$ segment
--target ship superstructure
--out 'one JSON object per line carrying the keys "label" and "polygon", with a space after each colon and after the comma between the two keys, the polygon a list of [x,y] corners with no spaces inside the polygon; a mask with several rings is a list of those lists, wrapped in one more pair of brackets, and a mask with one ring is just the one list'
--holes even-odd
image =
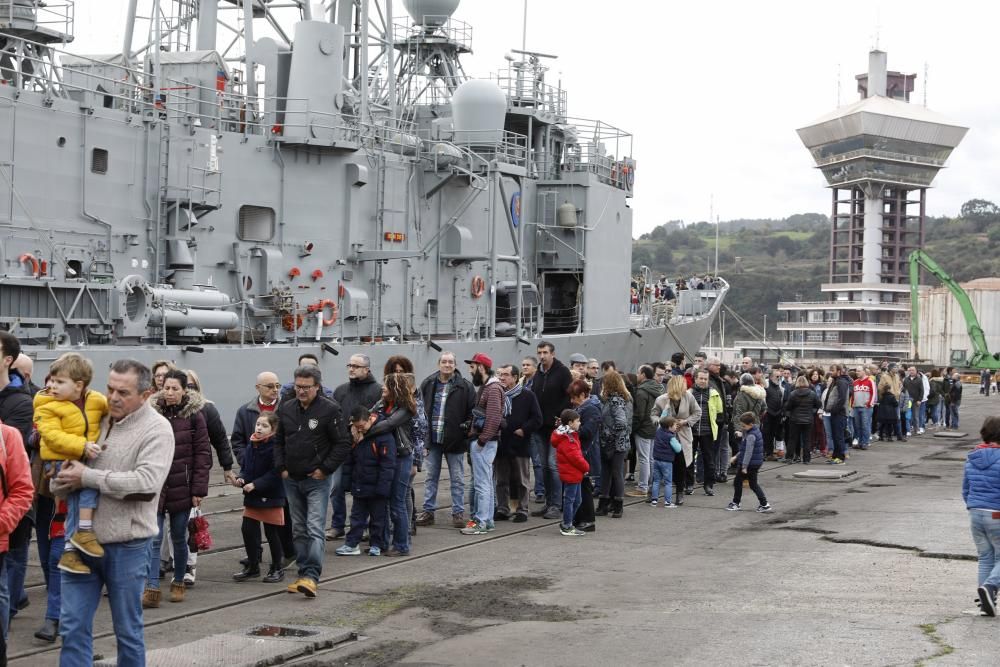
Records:
{"label": "ship superstructure", "polygon": [[248,377],[265,367],[284,372],[307,346],[329,355],[363,349],[377,362],[392,354],[409,354],[427,372],[440,348],[488,350],[502,360],[531,352],[540,337],[553,338],[578,351],[632,363],[701,344],[726,287],[687,300],[698,308],[630,320],[628,308],[635,164],[630,134],[606,123],[569,117],[566,92],[546,79],[548,55],[522,50],[489,79],[469,78],[459,60],[472,49],[472,27],[452,17],[458,0],[404,1],[408,16],[392,14],[397,2],[334,0],[321,15],[308,1],[222,0],[183,2],[129,0],[124,45],[109,55],[69,54],[75,3],[0,0],[0,325],[18,336],[43,366],[65,348],[81,349],[101,363],[126,354],[148,360],[165,357],[221,380]]}

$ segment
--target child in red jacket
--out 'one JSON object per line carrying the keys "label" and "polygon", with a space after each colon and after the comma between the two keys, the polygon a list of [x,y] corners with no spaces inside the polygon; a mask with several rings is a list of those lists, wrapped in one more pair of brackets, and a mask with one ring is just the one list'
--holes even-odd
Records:
{"label": "child in red jacket", "polygon": [[551,434],[551,444],[556,450],[557,467],[563,487],[563,521],[560,527],[563,536],[582,536],[584,532],[574,528],[573,519],[582,501],[581,490],[582,479],[589,471],[589,465],[582,453],[580,440],[578,432],[581,424],[581,417],[575,410],[567,409],[560,414],[560,426]]}

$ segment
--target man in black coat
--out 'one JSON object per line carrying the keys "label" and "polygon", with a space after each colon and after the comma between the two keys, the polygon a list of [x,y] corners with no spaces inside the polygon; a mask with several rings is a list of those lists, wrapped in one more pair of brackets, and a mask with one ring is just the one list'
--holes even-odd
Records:
{"label": "man in black coat", "polygon": [[765,387],[765,395],[766,411],[763,421],[764,449],[765,457],[774,457],[774,441],[783,438],[783,429],[782,425],[784,412],[784,388],[781,382],[781,369],[776,367],[772,369]]}
{"label": "man in black coat", "polygon": [[438,486],[442,457],[446,458],[449,470],[452,505],[452,525],[457,528],[465,528],[464,499],[464,466],[469,444],[469,422],[476,399],[475,389],[470,382],[462,378],[456,367],[455,353],[445,351],[439,356],[438,371],[421,382],[420,389],[428,421],[428,433],[425,460],[426,471],[423,510],[417,517],[416,526],[434,525]]}
{"label": "man in black coat", "polygon": [[[381,398],[382,387],[372,375],[370,358],[363,354],[351,355],[347,365],[349,381],[340,385],[333,391],[333,399],[340,405],[345,417],[351,415],[356,407],[360,406],[371,410]],[[346,487],[343,482],[342,474],[339,470],[333,477],[330,496],[332,509],[330,526],[326,534],[327,539],[338,539],[345,536],[345,526],[347,522]]]}
{"label": "man in black coat", "polygon": [[495,483],[497,504],[494,520],[507,520],[511,514],[509,500],[517,500],[518,506],[513,518],[514,523],[527,521],[530,477],[530,462],[531,436],[542,424],[542,414],[534,394],[519,384],[520,371],[514,365],[504,365],[497,368],[497,376],[510,404],[510,411],[502,428],[495,464]]}
{"label": "man in black coat", "polygon": [[538,401],[542,414],[542,425],[534,436],[544,470],[546,504],[542,509],[532,512],[532,516],[541,516],[547,519],[561,518],[562,509],[562,485],[557,471],[555,451],[550,444],[551,434],[562,411],[570,406],[567,390],[572,380],[569,369],[554,356],[554,344],[543,340],[536,348],[539,366],[532,383],[532,390]]}
{"label": "man in black coat", "polygon": [[295,400],[281,402],[277,411],[279,421],[274,441],[274,464],[284,480],[292,521],[293,535],[300,577],[287,588],[290,593],[300,592],[309,597],[315,597],[322,568],[325,542],[323,528],[325,523],[332,476],[343,464],[352,449],[346,419],[342,413],[340,405],[333,400],[321,396],[321,372],[314,366],[301,366],[294,373]]}

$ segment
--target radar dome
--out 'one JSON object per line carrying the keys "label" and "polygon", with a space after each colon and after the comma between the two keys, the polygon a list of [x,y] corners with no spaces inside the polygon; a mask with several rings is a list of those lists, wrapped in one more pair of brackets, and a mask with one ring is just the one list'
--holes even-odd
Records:
{"label": "radar dome", "polygon": [[404,7],[418,25],[433,27],[441,26],[449,19],[459,5],[460,0],[403,0]]}
{"label": "radar dome", "polygon": [[507,102],[505,94],[495,83],[487,80],[473,79],[465,82],[458,87],[453,94],[451,103],[452,109],[454,134],[456,143],[494,144],[499,140],[505,125]]}

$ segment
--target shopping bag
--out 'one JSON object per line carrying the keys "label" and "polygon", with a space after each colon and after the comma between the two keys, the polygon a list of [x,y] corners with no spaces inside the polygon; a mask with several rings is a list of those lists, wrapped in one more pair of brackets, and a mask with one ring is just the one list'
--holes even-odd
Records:
{"label": "shopping bag", "polygon": [[200,508],[193,508],[190,517],[188,527],[189,536],[188,541],[189,547],[192,552],[196,552],[208,550],[212,547],[212,539],[208,519],[203,514]]}
{"label": "shopping bag", "polygon": [[774,447],[774,452],[776,457],[782,458],[786,455],[786,443],[782,440],[775,440]]}

